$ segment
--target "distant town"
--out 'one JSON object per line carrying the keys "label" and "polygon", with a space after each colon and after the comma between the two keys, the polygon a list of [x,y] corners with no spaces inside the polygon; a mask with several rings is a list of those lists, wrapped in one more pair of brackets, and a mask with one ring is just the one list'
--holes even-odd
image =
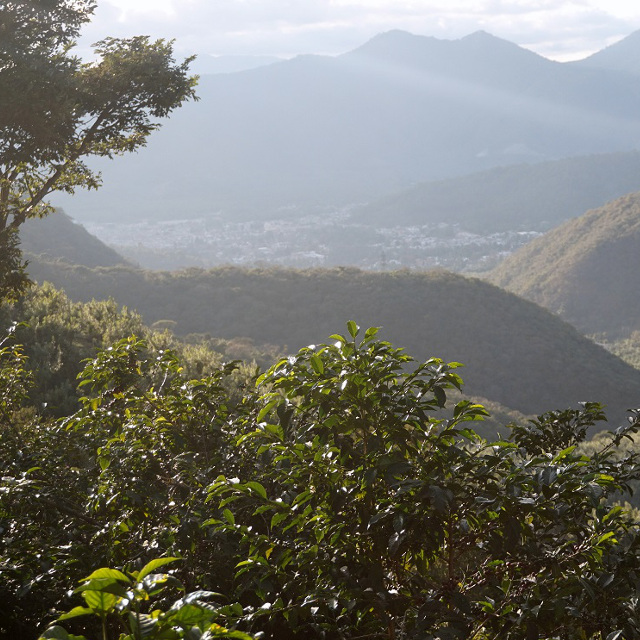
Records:
{"label": "distant town", "polygon": [[208,268],[225,264],[247,266],[279,265],[299,268],[342,266],[355,266],[368,270],[384,271],[404,268],[419,270],[439,267],[461,272],[481,272],[490,269],[505,257],[541,233],[534,231],[509,231],[484,235],[463,230],[459,225],[443,223],[435,225],[374,227],[352,222],[349,209],[327,213],[298,216],[289,212],[284,217],[258,221],[229,222],[221,216],[188,220],[151,220],[133,223],[85,223],[86,228],[129,260],[144,268],[159,269],[176,269],[194,267]]}

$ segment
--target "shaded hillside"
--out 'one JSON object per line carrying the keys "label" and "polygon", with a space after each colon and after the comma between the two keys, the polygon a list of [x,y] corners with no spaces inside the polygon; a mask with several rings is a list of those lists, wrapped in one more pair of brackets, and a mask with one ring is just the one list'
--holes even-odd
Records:
{"label": "shaded hillside", "polygon": [[442,272],[419,273],[397,272],[376,274],[350,269],[300,271],[284,270],[263,271],[222,268],[209,271],[191,270],[172,274],[145,272],[128,268],[91,269],[60,265],[52,269],[42,264],[34,266],[34,276],[64,288],[74,300],[89,300],[99,292],[141,312],[147,324],[166,319],[175,321],[177,334],[210,333],[220,338],[247,337],[258,343],[285,345],[291,351],[311,342],[325,341],[331,333],[343,330],[346,320],[354,319],[363,326],[383,326],[382,336],[420,358],[434,356],[465,363],[466,392],[493,400],[528,414],[572,405],[584,400],[607,402],[618,421],[626,409],[639,403],[640,373],[579,334],[575,329],[541,308],[479,280]]}
{"label": "shaded hillside", "polygon": [[36,256],[44,260],[63,260],[70,263],[91,267],[106,266],[112,266],[128,263],[125,259],[90,233],[82,226],[73,222],[71,218],[61,211],[57,210],[45,218],[27,220],[20,229],[21,247],[27,258],[32,259]]}
{"label": "shaded hillside", "polygon": [[465,230],[483,233],[517,229],[541,230],[550,228],[591,208],[598,207],[613,199],[640,189],[640,152],[595,155],[534,164],[524,164],[498,168],[457,178],[422,184],[373,202],[354,211],[354,220],[379,226],[392,225],[419,225],[443,223],[458,224]]}
{"label": "shaded hillside", "polygon": [[502,165],[588,154],[628,150],[640,146],[640,89],[629,77],[604,69],[592,69],[554,62],[482,31],[452,42],[394,31],[379,35],[356,50],[337,57],[303,56],[243,72],[202,77],[198,91],[201,101],[180,108],[139,154],[99,163],[105,182],[100,194],[80,193],[72,198],[60,196],[59,203],[76,218],[106,220],[161,217],[167,219],[194,218],[239,209],[252,216],[268,216],[281,207],[335,206],[367,201],[421,181],[441,179]]}
{"label": "shaded hillside", "polygon": [[533,301],[557,313],[585,333],[605,333],[612,338],[628,335],[632,331],[640,329],[640,204],[640,193],[635,193],[616,200],[600,208],[587,213],[538,238],[512,255],[490,274],[489,279],[494,283]]}

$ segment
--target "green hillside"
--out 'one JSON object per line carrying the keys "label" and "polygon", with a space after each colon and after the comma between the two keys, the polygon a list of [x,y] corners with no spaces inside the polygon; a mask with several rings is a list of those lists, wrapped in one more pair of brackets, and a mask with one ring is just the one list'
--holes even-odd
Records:
{"label": "green hillside", "polygon": [[461,177],[439,181],[422,183],[361,207],[353,213],[356,220],[378,226],[439,224],[443,222],[460,225],[463,229],[483,233],[515,229],[534,230],[545,230],[613,199],[640,189],[640,152],[634,152],[585,156],[535,164],[522,164],[494,169]]}
{"label": "green hillside", "polygon": [[195,269],[177,273],[147,272],[125,267],[91,269],[58,264],[33,263],[31,272],[37,280],[50,280],[78,301],[110,296],[141,313],[147,323],[171,319],[177,334],[208,333],[220,338],[246,337],[256,344],[282,345],[290,351],[312,342],[319,342],[343,327],[346,320],[354,319],[362,326],[383,326],[382,336],[420,358],[434,356],[466,364],[463,374],[467,394],[483,396],[529,415],[590,400],[605,402],[618,421],[626,409],[637,405],[640,372],[580,335],[575,329],[539,307],[484,282],[445,272],[415,273],[410,272],[368,273],[353,269],[315,270],[245,270],[230,267],[204,271]]}
{"label": "green hillside", "polygon": [[27,220],[21,228],[20,233],[22,249],[28,259],[37,256],[45,260],[63,260],[70,263],[91,267],[106,266],[112,266],[128,263],[125,259],[90,233],[82,226],[76,223],[60,209],[44,218]]}
{"label": "green hillside", "polygon": [[640,193],[635,193],[616,200],[598,209],[590,211],[535,240],[512,255],[490,274],[489,279],[494,283],[556,312],[586,334],[603,333],[610,339],[618,339],[640,329]]}

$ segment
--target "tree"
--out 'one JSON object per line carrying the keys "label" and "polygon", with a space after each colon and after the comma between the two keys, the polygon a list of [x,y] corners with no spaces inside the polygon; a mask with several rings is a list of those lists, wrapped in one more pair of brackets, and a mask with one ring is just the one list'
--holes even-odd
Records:
{"label": "tree", "polygon": [[90,18],[95,8],[94,0],[17,0],[0,4],[0,242],[10,242],[26,219],[45,215],[51,210],[45,199],[55,190],[73,193],[76,188],[98,188],[101,177],[84,162],[90,156],[112,157],[136,150],[145,144],[150,133],[159,127],[157,120],[166,117],[186,100],[195,98],[196,77],[187,75],[191,57],[180,63],[175,63],[171,42],[140,36],[128,39],[106,38],[95,45],[96,61],[84,63],[72,51],[80,29]]}

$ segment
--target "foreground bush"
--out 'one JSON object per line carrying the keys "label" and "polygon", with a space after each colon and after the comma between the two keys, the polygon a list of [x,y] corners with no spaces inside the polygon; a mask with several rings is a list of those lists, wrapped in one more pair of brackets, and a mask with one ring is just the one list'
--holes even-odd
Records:
{"label": "foreground bush", "polygon": [[[3,470],[0,486],[0,635],[7,638],[35,638],[64,613],[50,634],[81,633],[90,638],[146,637],[147,630],[131,627],[129,591],[145,599],[137,586],[150,563],[162,555],[182,558],[169,581],[180,580],[187,592],[217,592],[221,603],[197,631],[171,623],[173,601],[165,599],[140,613],[169,626],[158,638],[211,637],[213,624],[270,638],[419,638],[594,639],[639,638],[640,539],[637,522],[615,502],[639,478],[640,464],[634,447],[619,447],[640,429],[638,416],[580,453],[590,426],[604,418],[598,404],[545,414],[526,425],[512,426],[510,439],[484,440],[472,429],[486,414],[484,407],[464,400],[448,408],[447,393],[462,386],[457,364],[432,359],[420,365],[369,330],[361,337],[356,323],[348,323],[348,335],[334,335],[330,344],[309,347],[271,367],[236,405],[223,383],[232,365],[203,380],[186,380],[175,354],[148,352],[144,342],[133,338],[119,342],[88,363],[82,375],[82,409],[65,419],[47,422],[25,407],[27,376],[20,350],[5,344],[0,352],[0,460]],[[88,592],[103,592],[104,616],[87,601]],[[75,598],[85,596],[79,610],[65,594],[88,575]]]}

